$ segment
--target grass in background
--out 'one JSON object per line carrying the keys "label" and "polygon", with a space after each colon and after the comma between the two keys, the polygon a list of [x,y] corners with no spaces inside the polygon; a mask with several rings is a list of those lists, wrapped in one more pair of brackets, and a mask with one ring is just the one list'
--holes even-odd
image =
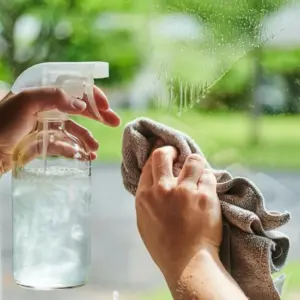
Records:
{"label": "grass in background", "polygon": [[292,300],[290,297],[291,293],[293,296],[294,294],[298,295],[298,297],[292,299],[300,299],[300,261],[294,261],[296,262],[291,262],[285,267],[283,271],[275,275],[274,277],[276,277],[282,274],[286,274],[286,279],[284,287],[283,300]]}
{"label": "grass in background", "polygon": [[[291,300],[300,299],[300,261],[295,261],[297,262],[290,263],[285,267],[283,271],[275,275],[274,278],[284,273],[286,275],[286,279],[284,287],[284,291],[283,295],[282,300]],[[167,289],[163,290],[160,290],[155,293],[151,293],[140,297],[139,300],[172,300],[172,297]]]}
{"label": "grass in background", "polygon": [[180,118],[175,114],[161,111],[151,111],[142,113],[129,111],[119,111],[122,121],[122,125],[118,128],[109,128],[91,120],[75,117],[78,121],[92,131],[95,137],[100,141],[99,160],[105,162],[121,162],[121,146],[123,129],[127,122],[132,121],[135,117],[145,116],[173,127],[186,133],[192,137],[200,146],[211,163],[220,166],[225,166],[238,163],[250,167],[271,168],[300,169],[300,155],[297,155],[300,148],[300,134],[299,127],[300,123],[299,116],[264,116],[260,122],[260,136],[261,140],[259,146],[250,146],[250,136],[251,122],[247,114],[237,113],[201,113],[191,110],[184,112]]}

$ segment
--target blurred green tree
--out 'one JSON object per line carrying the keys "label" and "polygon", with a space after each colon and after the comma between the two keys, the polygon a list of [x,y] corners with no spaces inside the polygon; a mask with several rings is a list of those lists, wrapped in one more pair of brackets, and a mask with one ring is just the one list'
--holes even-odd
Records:
{"label": "blurred green tree", "polygon": [[[11,82],[25,69],[31,65],[45,61],[75,61],[102,60],[109,61],[112,75],[107,84],[122,83],[130,81],[142,64],[156,63],[159,68],[165,58],[172,63],[167,66],[169,78],[178,78],[184,82],[202,86],[211,93],[200,101],[201,107],[218,108],[246,109],[251,106],[249,101],[250,97],[245,95],[257,75],[254,62],[257,48],[263,43],[260,33],[263,17],[287,4],[289,0],[218,0],[149,0],[145,1],[135,0],[112,0],[108,1],[86,0],[0,0],[0,80]],[[199,21],[200,25],[209,28],[205,41],[170,41],[163,36],[159,39],[151,37],[150,21],[163,14],[172,14],[177,13],[188,15]],[[289,69],[298,68],[298,59],[294,59]],[[273,54],[266,59],[273,65],[278,59],[272,61]],[[176,94],[180,95],[180,84],[174,87]],[[281,64],[276,70],[278,73],[285,64]]]}
{"label": "blurred green tree", "polygon": [[109,61],[111,71],[114,75],[109,81],[110,83],[123,81],[131,78],[135,72],[141,61],[138,49],[136,45],[134,32],[121,27],[111,30],[105,27],[106,23],[101,21],[106,12],[123,12],[135,10],[134,1],[124,1],[118,0],[104,1],[88,0],[84,1],[76,0],[0,0],[0,78],[11,83],[25,68],[37,63],[47,61],[88,61],[98,60]]}

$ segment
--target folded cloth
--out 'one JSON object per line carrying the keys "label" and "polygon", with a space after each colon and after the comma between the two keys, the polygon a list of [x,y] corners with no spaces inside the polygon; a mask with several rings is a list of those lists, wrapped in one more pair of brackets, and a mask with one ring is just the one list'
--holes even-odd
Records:
{"label": "folded cloth", "polygon": [[[217,191],[224,219],[224,226],[223,239],[220,251],[220,259],[227,270],[243,290],[247,297],[254,300],[275,300],[280,299],[284,276],[279,277],[273,282],[271,274],[280,270],[285,265],[290,246],[288,236],[274,230],[290,221],[290,216],[288,212],[283,213],[267,211],[264,205],[264,198],[256,186],[250,181],[244,178],[234,178],[226,171],[213,170],[217,180]],[[187,157],[192,153],[197,153],[204,156],[200,149],[192,139],[181,132],[147,118],[139,118],[127,124],[124,131],[122,152],[123,158],[121,169],[124,186],[131,194],[135,195],[142,169],[146,162],[153,148],[153,142],[158,138],[162,139],[166,145],[171,145],[177,148],[179,152],[178,160],[174,165],[174,175],[177,176]],[[206,168],[212,168],[207,161]]]}

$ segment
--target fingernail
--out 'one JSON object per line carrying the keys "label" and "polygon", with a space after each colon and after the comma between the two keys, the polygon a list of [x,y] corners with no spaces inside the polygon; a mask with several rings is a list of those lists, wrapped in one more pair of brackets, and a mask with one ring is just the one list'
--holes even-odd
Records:
{"label": "fingernail", "polygon": [[76,109],[81,111],[85,109],[87,105],[86,104],[85,102],[79,99],[74,99],[73,104],[73,105]]}

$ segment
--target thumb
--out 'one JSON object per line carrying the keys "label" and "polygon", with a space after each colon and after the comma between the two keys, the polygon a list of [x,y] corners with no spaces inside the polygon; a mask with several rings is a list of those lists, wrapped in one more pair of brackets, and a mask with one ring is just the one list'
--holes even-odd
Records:
{"label": "thumb", "polygon": [[62,112],[69,113],[79,113],[86,109],[86,103],[82,100],[68,96],[62,89],[54,88],[48,87],[50,88],[39,88],[27,90],[20,93],[15,96],[15,100],[16,108],[18,107],[22,109],[25,114],[35,114],[39,112],[57,109]]}

